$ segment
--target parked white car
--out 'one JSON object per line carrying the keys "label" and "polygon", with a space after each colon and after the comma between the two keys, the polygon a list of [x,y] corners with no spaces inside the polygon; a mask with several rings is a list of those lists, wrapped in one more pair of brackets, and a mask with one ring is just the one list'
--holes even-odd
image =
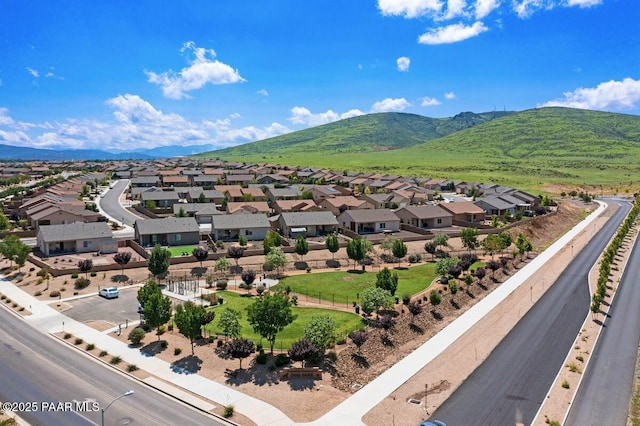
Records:
{"label": "parked white car", "polygon": [[99,295],[105,298],[109,299],[114,298],[118,298],[119,296],[119,291],[117,287],[109,287],[107,288],[103,288],[99,290]]}

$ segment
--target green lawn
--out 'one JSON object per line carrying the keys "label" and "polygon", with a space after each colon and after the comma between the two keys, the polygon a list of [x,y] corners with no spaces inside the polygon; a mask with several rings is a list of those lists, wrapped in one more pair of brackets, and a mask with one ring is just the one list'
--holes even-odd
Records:
{"label": "green lawn", "polygon": [[182,246],[170,246],[167,248],[170,252],[172,257],[181,257],[183,252],[185,252],[191,255],[193,250],[198,246],[195,245],[186,245]]}
{"label": "green lawn", "polygon": [[[283,289],[287,286],[291,287],[292,292],[309,298],[344,304],[349,304],[359,299],[359,295],[364,289],[375,285],[377,271],[369,271],[362,273],[345,272],[341,271],[290,276],[282,279],[275,289]],[[407,269],[393,270],[399,276],[397,295],[401,297],[406,293],[413,295],[427,288],[435,277],[433,262],[411,267]]]}
{"label": "green lawn", "polygon": [[[287,350],[291,344],[298,340],[302,337],[305,325],[310,321],[313,316],[327,315],[334,319],[337,325],[337,332],[338,336],[343,336],[357,329],[364,327],[361,317],[353,313],[325,309],[301,307],[293,307],[293,313],[298,316],[295,321],[289,325],[279,334],[274,348],[280,350]],[[216,318],[211,324],[206,327],[206,330],[212,333],[223,334],[217,327],[220,316],[224,309],[228,308],[232,308],[241,312],[242,337],[254,340],[256,342],[261,342],[261,337],[255,333],[247,320],[247,313],[246,308],[254,301],[257,296],[251,297],[243,297],[239,294],[227,291],[221,291],[216,294],[223,297],[225,302],[222,306],[217,306],[212,309],[216,312]],[[269,345],[267,341],[263,340],[263,345],[267,350]]]}

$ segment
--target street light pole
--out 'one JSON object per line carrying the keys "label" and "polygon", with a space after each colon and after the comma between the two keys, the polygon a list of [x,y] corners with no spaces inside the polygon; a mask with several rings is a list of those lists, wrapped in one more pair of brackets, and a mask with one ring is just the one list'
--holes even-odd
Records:
{"label": "street light pole", "polygon": [[112,401],[104,408],[101,409],[101,425],[104,426],[105,424],[105,411],[114,403],[118,400],[123,397],[130,396],[134,394],[134,390],[130,390],[119,396]]}

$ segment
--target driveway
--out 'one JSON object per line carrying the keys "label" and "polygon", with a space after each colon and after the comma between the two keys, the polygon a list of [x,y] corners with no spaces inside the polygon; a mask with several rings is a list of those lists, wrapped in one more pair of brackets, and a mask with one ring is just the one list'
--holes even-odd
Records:
{"label": "driveway", "polygon": [[97,295],[90,296],[68,301],[72,308],[64,311],[65,315],[80,322],[97,321],[103,321],[113,325],[124,324],[127,320],[130,322],[139,320],[137,294],[138,287],[130,287],[128,288],[120,288],[119,297],[114,299],[106,299]]}

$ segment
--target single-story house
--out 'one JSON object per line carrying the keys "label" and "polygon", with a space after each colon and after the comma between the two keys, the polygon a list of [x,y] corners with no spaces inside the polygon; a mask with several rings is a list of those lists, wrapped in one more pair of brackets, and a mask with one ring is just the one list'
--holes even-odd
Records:
{"label": "single-story house", "polygon": [[227,215],[213,216],[211,234],[212,238],[216,241],[220,240],[227,241],[236,241],[241,234],[249,240],[263,240],[271,227],[268,217],[264,214],[239,214],[237,215]]}
{"label": "single-story house", "polygon": [[384,232],[397,232],[400,228],[400,218],[394,214],[394,212],[388,209],[366,209],[364,210],[346,210],[337,218],[339,225],[343,227],[359,234],[377,233]]}
{"label": "single-story house", "polygon": [[485,214],[484,210],[472,202],[468,201],[463,202],[443,203],[439,204],[440,207],[453,215],[453,221],[458,222],[465,222],[471,224],[482,224],[485,218]]}
{"label": "single-story house", "polygon": [[252,201],[250,202],[231,202],[227,203],[226,208],[227,214],[257,214],[261,213],[268,214],[270,211],[270,207],[266,201]]}
{"label": "single-story house", "polygon": [[516,211],[516,205],[512,203],[509,203],[497,197],[493,196],[492,197],[480,198],[473,202],[484,211],[486,216],[491,216],[495,215],[499,216],[503,216],[507,211],[512,215],[514,215]]}
{"label": "single-story house", "polygon": [[420,206],[409,206],[401,208],[395,211],[396,216],[400,218],[401,222],[418,228],[440,228],[452,226],[452,221],[453,215],[449,212],[441,208],[437,205],[422,205]]}
{"label": "single-story house", "polygon": [[343,212],[347,210],[372,209],[375,207],[368,202],[357,198],[353,196],[337,196],[332,198],[326,198],[318,202],[319,206],[331,212],[335,216],[339,216]]}
{"label": "single-story house", "polygon": [[48,256],[52,255],[68,253],[84,253],[88,252],[115,253],[118,249],[118,243],[113,237],[112,231],[106,222],[87,223],[81,222],[75,222],[67,224],[41,226],[38,231],[37,238],[37,246],[43,254]]}
{"label": "single-story house", "polygon": [[141,246],[146,247],[154,246],[157,244],[164,246],[169,246],[198,244],[200,240],[199,235],[199,226],[194,217],[181,218],[173,217],[158,219],[145,219],[137,220],[134,224],[134,229],[135,239]]}
{"label": "single-story house", "polygon": [[317,212],[295,212],[283,213],[279,216],[278,223],[280,230],[283,235],[294,238],[298,235],[304,235],[310,237],[325,235],[337,231],[338,222],[335,216],[330,211],[319,211]]}
{"label": "single-story house", "polygon": [[179,194],[175,191],[147,191],[140,194],[141,203],[146,207],[148,206],[148,203],[153,203],[157,207],[171,207],[180,201]]}
{"label": "single-story house", "polygon": [[286,212],[299,212],[314,211],[318,211],[322,210],[316,203],[314,200],[277,200],[271,204],[273,209],[276,214],[280,214]]}

